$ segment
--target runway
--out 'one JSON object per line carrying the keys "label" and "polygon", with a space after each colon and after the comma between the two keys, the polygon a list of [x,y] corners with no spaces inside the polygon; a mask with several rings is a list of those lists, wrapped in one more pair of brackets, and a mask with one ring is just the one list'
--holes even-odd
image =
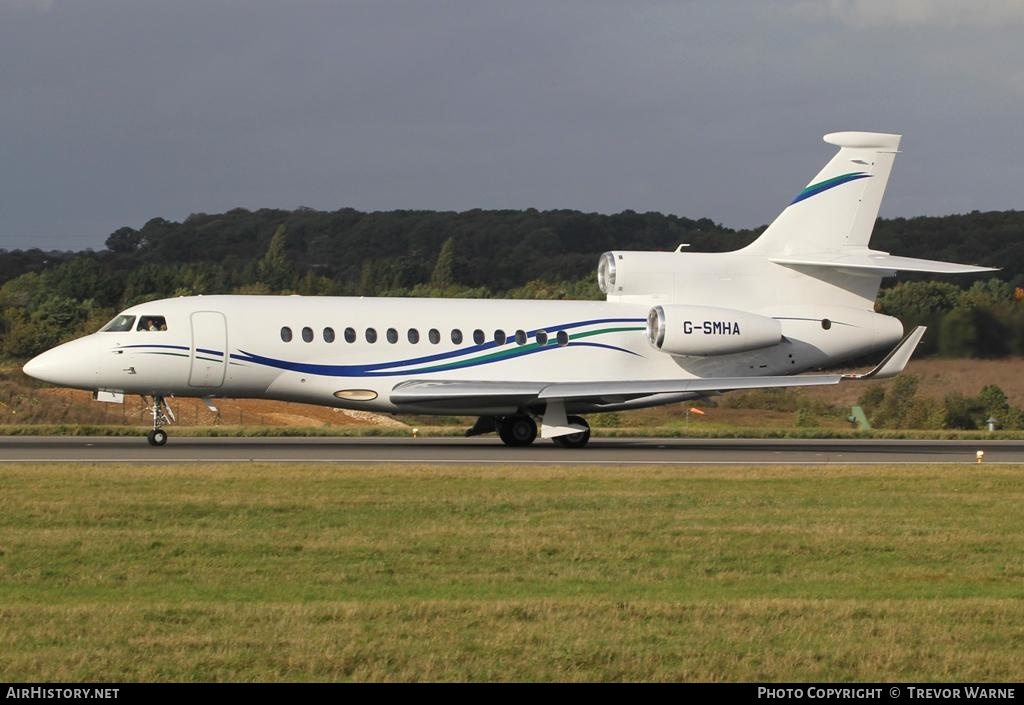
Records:
{"label": "runway", "polygon": [[165,447],[152,447],[141,437],[0,437],[0,463],[34,462],[167,463],[225,462],[400,463],[493,465],[498,464],[697,465],[720,464],[766,465],[781,464],[827,464],[976,463],[976,451],[984,450],[986,463],[1024,463],[1024,441],[807,440],[787,439],[623,439],[595,438],[585,449],[563,449],[541,440],[526,448],[508,448],[495,438],[206,438],[172,437]]}

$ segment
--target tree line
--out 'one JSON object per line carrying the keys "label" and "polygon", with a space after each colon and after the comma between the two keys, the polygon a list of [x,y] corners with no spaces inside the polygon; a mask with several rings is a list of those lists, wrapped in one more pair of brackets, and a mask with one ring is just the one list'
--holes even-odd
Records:
{"label": "tree line", "polygon": [[[193,214],[180,223],[155,217],[139,229],[122,227],[107,237],[104,250],[76,252],[0,251],[0,355],[22,359],[64,340],[98,328],[118,310],[143,301],[168,296],[223,293],[295,293],[315,295],[516,297],[521,298],[600,298],[593,275],[599,253],[610,249],[670,250],[685,242],[694,251],[728,251],[747,245],[763,230],[732,230],[710,220],[630,211],[608,215],[565,210],[519,210],[448,212],[422,211],[361,212],[349,208],[330,212],[301,208],[292,211],[235,209],[222,214]],[[900,317],[908,325],[923,323],[932,326],[923,351],[934,354],[988,356],[1024,353],[1024,308],[1017,291],[1024,283],[1024,211],[878,220],[872,246],[893,253],[1003,267],[994,277],[965,276],[936,282],[916,274],[888,284],[879,301],[879,310]]]}

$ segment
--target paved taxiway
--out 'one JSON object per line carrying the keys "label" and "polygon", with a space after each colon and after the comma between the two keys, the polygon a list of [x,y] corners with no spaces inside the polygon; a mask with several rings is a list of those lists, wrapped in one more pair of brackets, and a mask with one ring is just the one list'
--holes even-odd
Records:
{"label": "paved taxiway", "polygon": [[974,463],[977,449],[985,451],[985,462],[1024,463],[1024,441],[966,441],[735,439],[593,439],[587,449],[559,449],[543,439],[527,448],[508,448],[494,438],[206,438],[172,437],[165,447],[153,448],[141,437],[0,437],[0,462],[127,462],[131,463],[194,462],[371,462],[394,463],[533,464],[537,463],[584,464],[848,464],[873,463]]}

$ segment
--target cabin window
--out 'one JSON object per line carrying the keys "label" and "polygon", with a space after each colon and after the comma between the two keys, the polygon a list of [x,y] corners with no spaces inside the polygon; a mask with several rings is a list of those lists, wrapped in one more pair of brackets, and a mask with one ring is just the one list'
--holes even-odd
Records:
{"label": "cabin window", "polygon": [[132,315],[119,315],[102,328],[100,332],[123,332],[132,330],[133,325],[136,317]]}
{"label": "cabin window", "polygon": [[329,343],[333,343],[335,340],[335,333],[334,329],[330,327],[323,328],[323,338],[325,342]]}
{"label": "cabin window", "polygon": [[528,338],[526,332],[523,330],[517,330],[515,333],[515,340],[518,345],[526,345]]}
{"label": "cabin window", "polygon": [[569,340],[569,336],[567,332],[563,330],[559,330],[556,337],[558,346],[564,346],[568,345]]}
{"label": "cabin window", "polygon": [[500,329],[495,330],[493,339],[496,345],[503,345],[506,340],[506,335],[504,331]]}
{"label": "cabin window", "polygon": [[451,334],[451,339],[452,343],[457,345],[463,343],[463,335],[460,329],[452,329]]}
{"label": "cabin window", "polygon": [[281,328],[280,334],[282,341],[287,343],[292,341],[293,337],[292,331],[290,327],[285,326]]}
{"label": "cabin window", "polygon": [[407,335],[408,342],[412,344],[418,344],[420,337],[417,329],[413,328],[408,330]]}
{"label": "cabin window", "polygon": [[344,332],[344,338],[347,343],[354,343],[356,340],[356,332],[352,327],[347,327]]}
{"label": "cabin window", "polygon": [[377,333],[375,329],[371,327],[366,329],[365,334],[365,338],[367,343],[374,343],[377,341],[378,337]]}
{"label": "cabin window", "polygon": [[547,332],[543,330],[539,330],[536,334],[536,341],[538,345],[543,346],[547,345],[548,341],[548,336]]}
{"label": "cabin window", "polygon": [[821,326],[824,330],[828,330],[831,328],[832,324],[830,320],[828,319],[823,319],[821,322]]}
{"label": "cabin window", "polygon": [[389,343],[394,344],[398,342],[398,333],[396,329],[392,328],[388,328],[386,332],[386,338]]}
{"label": "cabin window", "polygon": [[138,326],[136,330],[141,331],[157,332],[158,331],[166,331],[167,327],[165,317],[161,316],[140,316]]}
{"label": "cabin window", "polygon": [[430,329],[428,333],[428,338],[430,343],[435,345],[439,343],[441,338],[440,333],[437,329]]}
{"label": "cabin window", "polygon": [[484,343],[485,339],[485,335],[483,331],[479,329],[473,331],[473,336],[474,342],[479,345]]}
{"label": "cabin window", "polygon": [[301,332],[302,338],[305,342],[309,343],[313,341],[314,335],[313,330],[309,327],[303,327]]}

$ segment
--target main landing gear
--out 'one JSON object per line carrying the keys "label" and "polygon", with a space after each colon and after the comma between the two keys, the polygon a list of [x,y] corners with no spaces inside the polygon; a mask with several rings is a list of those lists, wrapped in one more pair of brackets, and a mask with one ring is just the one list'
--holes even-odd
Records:
{"label": "main landing gear", "polygon": [[556,446],[566,448],[582,448],[588,443],[591,433],[589,425],[585,419],[579,416],[568,416],[567,420],[569,424],[583,426],[585,430],[577,433],[554,437],[552,440]]}
{"label": "main landing gear", "polygon": [[[495,431],[504,444],[511,447],[526,447],[536,440],[538,433],[537,423],[531,416],[523,414],[500,417],[480,417],[472,428],[467,431],[466,436],[478,435]],[[579,416],[567,416],[567,424],[584,427],[584,431],[555,437],[551,440],[556,446],[564,448],[582,448],[588,443],[591,434],[589,425],[585,419]]]}
{"label": "main landing gear", "polygon": [[147,435],[147,439],[150,445],[155,446],[161,446],[165,445],[168,439],[168,434],[161,427],[172,423],[176,420],[173,412],[162,395],[153,395],[149,408],[153,422],[153,428]]}
{"label": "main landing gear", "polygon": [[515,415],[497,419],[496,424],[497,432],[502,441],[508,446],[517,447],[527,446],[533,443],[537,435],[537,426],[534,420],[526,415]]}

